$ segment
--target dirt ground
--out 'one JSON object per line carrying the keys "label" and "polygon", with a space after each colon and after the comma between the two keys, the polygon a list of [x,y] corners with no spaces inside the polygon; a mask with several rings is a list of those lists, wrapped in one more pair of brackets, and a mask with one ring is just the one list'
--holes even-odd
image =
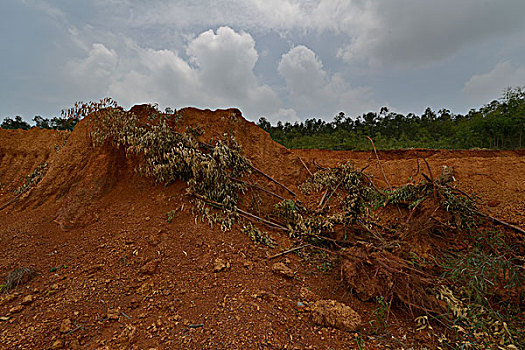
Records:
{"label": "dirt ground", "polygon": [[[269,261],[267,257],[294,246],[295,242],[277,230],[268,232],[278,244],[274,249],[253,243],[237,226],[227,232],[196,219],[182,181],[165,187],[137,174],[133,162],[122,151],[106,147],[94,149],[88,136],[88,120],[83,120],[72,133],[37,129],[26,131],[0,130],[0,277],[23,265],[38,272],[33,279],[0,296],[0,349],[357,349],[360,340],[366,341],[366,349],[437,348],[438,340],[429,330],[417,331],[411,313],[396,310],[389,320],[388,333],[363,336],[377,304],[361,301],[343,286],[340,269],[291,253]],[[443,166],[452,166],[458,187],[480,197],[480,211],[525,229],[525,151],[495,151],[397,150],[377,153],[391,186],[400,186],[426,169],[425,158],[436,177]],[[370,152],[341,152],[314,150],[288,150],[272,141],[268,134],[243,118],[236,109],[214,111],[187,109],[184,115],[186,125],[202,125],[205,131],[203,138],[219,137],[226,131],[235,136],[254,165],[297,193],[299,184],[320,166],[327,167],[349,161],[373,175],[378,187],[387,187],[374,154]],[[311,308],[317,300],[335,300],[352,307],[364,322],[356,330],[344,330],[312,322]],[[23,183],[23,178],[44,161],[49,164],[49,171],[38,185],[16,199],[13,190]],[[287,192],[266,178],[259,178],[258,183],[284,196]],[[283,271],[274,266],[280,262],[289,270]],[[175,218],[168,223],[167,214],[172,210]]]}

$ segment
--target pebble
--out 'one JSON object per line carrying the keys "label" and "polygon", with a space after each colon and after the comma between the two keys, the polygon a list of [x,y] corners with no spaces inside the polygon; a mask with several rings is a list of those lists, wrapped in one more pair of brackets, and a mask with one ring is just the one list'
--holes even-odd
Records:
{"label": "pebble", "polygon": [[26,295],[28,296],[24,297],[21,303],[23,304],[21,305],[27,305],[31,304],[34,300],[34,299],[33,295]]}
{"label": "pebble", "polygon": [[216,258],[214,262],[214,267],[213,271],[216,272],[218,272],[229,269],[231,266],[229,262],[219,258]]}

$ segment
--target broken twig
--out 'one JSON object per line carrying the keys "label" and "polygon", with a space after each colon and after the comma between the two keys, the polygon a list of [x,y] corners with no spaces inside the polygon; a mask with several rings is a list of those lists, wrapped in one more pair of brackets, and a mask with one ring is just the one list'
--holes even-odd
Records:
{"label": "broken twig", "polygon": [[287,250],[277,254],[271,256],[266,258],[266,260],[271,260],[278,257],[288,254],[292,252],[297,251],[306,247],[311,246],[311,244],[307,244]]}
{"label": "broken twig", "polygon": [[375,145],[371,137],[367,136],[367,137],[370,141],[373,147],[374,152],[378,162],[380,169],[385,180],[391,191],[393,191],[393,189],[387,178],[383,168],[376,150]]}
{"label": "broken twig", "polygon": [[483,217],[490,219],[495,222],[508,227],[519,232],[523,234],[525,234],[525,230],[522,229],[516,226],[494,217],[483,213],[478,211],[477,213]]}
{"label": "broken twig", "polygon": [[295,197],[296,195],[294,192],[281,183],[271,177],[252,165],[251,168],[254,170],[267,178],[280,186],[290,193],[292,195]]}
{"label": "broken twig", "polygon": [[304,161],[303,161],[301,157],[298,157],[298,158],[301,162],[302,164],[310,175],[311,176],[313,176],[312,172],[309,169],[306,165]]}
{"label": "broken twig", "polygon": [[248,186],[256,188],[262,191],[278,198],[281,200],[286,200],[285,198],[260,186],[255,184],[249,183],[240,179],[229,176],[227,177],[231,179],[231,180],[242,183]]}
{"label": "broken twig", "polygon": [[[254,214],[245,211],[239,208],[235,208],[236,211],[241,215],[250,219],[254,219],[267,225],[280,229],[284,231],[289,231],[289,229],[283,225],[278,223],[273,222],[262,218]],[[192,195],[209,204],[218,208],[219,209],[224,209],[224,205],[215,201],[208,199],[203,196],[196,193],[191,193]]]}

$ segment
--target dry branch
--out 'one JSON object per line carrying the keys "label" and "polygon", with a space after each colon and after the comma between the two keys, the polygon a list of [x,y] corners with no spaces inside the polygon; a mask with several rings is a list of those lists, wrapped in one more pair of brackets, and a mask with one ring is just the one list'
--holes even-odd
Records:
{"label": "dry branch", "polygon": [[17,195],[6,203],[0,207],[0,211],[6,208],[10,205],[18,200],[23,194],[27,194],[31,192],[32,188],[25,192],[23,192]]}
{"label": "dry branch", "polygon": [[427,161],[423,156],[422,158],[426,165],[429,172],[430,180],[433,186],[433,189],[434,197],[437,201],[437,195],[436,184],[434,180],[433,174],[428,162]]}
{"label": "dry branch", "polygon": [[383,168],[376,150],[375,145],[371,137],[367,136],[367,137],[370,141],[373,147],[374,152],[378,162],[380,169],[385,180],[391,191],[393,190],[393,189],[387,178]]}
{"label": "dry branch", "polygon": [[312,172],[309,169],[304,162],[301,157],[298,157],[298,158],[301,162],[302,164],[310,175],[311,176],[313,176]]}
{"label": "dry branch", "polygon": [[288,254],[292,252],[297,251],[306,247],[311,246],[311,244],[307,244],[287,250],[284,251],[266,258],[266,260],[271,260],[278,257]]}
{"label": "dry branch", "polygon": [[481,216],[486,218],[490,219],[495,222],[508,227],[519,232],[523,234],[525,234],[525,230],[522,229],[516,226],[494,217],[483,213],[478,211],[477,213]]}
{"label": "dry branch", "polygon": [[[238,208],[234,209],[241,215],[245,217],[250,219],[254,219],[267,225],[280,229],[284,231],[289,231],[289,229],[283,225],[278,223],[273,222],[262,218],[254,214],[245,211]],[[190,194],[207,203],[220,209],[224,209],[224,205],[215,201],[208,199],[203,196],[193,192],[193,193]]]}
{"label": "dry branch", "polygon": [[246,182],[240,179],[229,176],[227,177],[234,181],[239,182],[248,186],[256,188],[262,191],[278,198],[281,200],[286,200],[285,198],[260,186],[258,185]]}
{"label": "dry branch", "polygon": [[342,181],[340,181],[331,193],[328,195],[321,208],[321,212],[322,211],[334,193],[336,192],[340,185],[341,185]]}
{"label": "dry branch", "polygon": [[314,165],[319,169],[322,170],[324,170],[329,169],[320,165],[314,160],[313,161]]}
{"label": "dry branch", "polygon": [[371,185],[376,191],[377,192],[382,195],[386,197],[388,196],[388,195],[377,187],[374,183],[369,175],[361,171],[361,174],[365,176]]}
{"label": "dry branch", "polygon": [[268,175],[259,169],[252,165],[251,168],[254,170],[267,178],[280,186],[290,193],[292,195],[295,197],[296,195],[295,193],[284,185]]}

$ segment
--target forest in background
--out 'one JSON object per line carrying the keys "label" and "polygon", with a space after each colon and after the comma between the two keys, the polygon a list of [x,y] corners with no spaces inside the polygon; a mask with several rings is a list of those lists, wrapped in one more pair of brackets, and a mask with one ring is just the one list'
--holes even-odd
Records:
{"label": "forest in background", "polygon": [[[367,136],[372,138],[377,149],[427,148],[432,149],[521,149],[525,147],[525,87],[507,88],[501,97],[478,109],[472,109],[466,115],[456,114],[447,109],[442,109],[436,112],[428,107],[422,115],[411,113],[404,115],[390,110],[386,107],[381,108],[379,112],[369,112],[355,118],[347,116],[342,111],[331,122],[318,118],[307,119],[303,122],[287,123],[279,122],[273,126],[265,117],[259,118],[258,125],[269,133],[274,140],[289,148],[307,148],[337,150],[370,150],[372,146]],[[72,130],[78,121],[63,112],[62,117],[47,119],[36,115],[33,119],[36,127],[61,130]],[[0,126],[4,129],[30,129],[32,125],[23,120],[19,115],[14,118],[6,117]],[[165,113],[174,113],[172,109],[168,107]]]}
{"label": "forest in background", "polygon": [[428,148],[433,149],[522,149],[525,145],[525,89],[519,87],[506,89],[501,98],[493,101],[477,110],[472,109],[465,115],[455,114],[445,108],[435,112],[428,107],[421,116],[411,113],[406,116],[383,107],[379,112],[369,112],[356,118],[348,117],[342,112],[337,115],[332,122],[314,118],[292,124],[279,122],[274,126],[264,117],[259,119],[258,125],[269,133],[274,140],[289,148],[307,148],[337,150],[370,150],[372,145],[366,136],[370,136],[378,149]]}

